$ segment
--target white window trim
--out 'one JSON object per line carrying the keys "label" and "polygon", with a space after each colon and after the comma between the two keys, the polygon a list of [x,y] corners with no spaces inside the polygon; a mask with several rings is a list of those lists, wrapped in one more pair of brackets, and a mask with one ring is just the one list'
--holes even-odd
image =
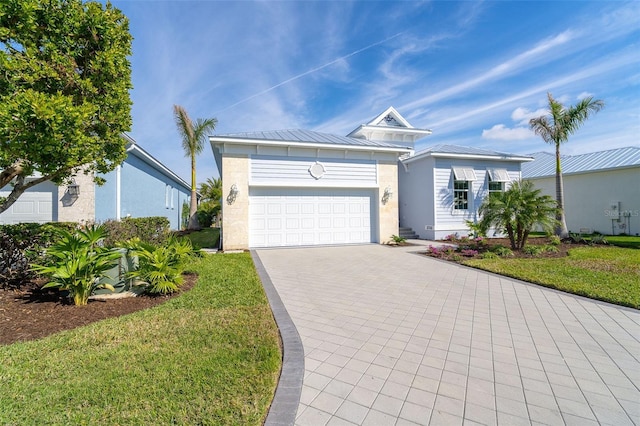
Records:
{"label": "white window trim", "polygon": [[166,184],[165,189],[165,208],[169,209],[170,207],[170,193],[171,189],[170,185]]}

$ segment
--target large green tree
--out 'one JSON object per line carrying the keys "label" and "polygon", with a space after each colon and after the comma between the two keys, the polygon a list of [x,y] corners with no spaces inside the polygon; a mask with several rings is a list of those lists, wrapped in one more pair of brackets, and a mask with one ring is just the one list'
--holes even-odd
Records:
{"label": "large green tree", "polygon": [[200,184],[199,193],[201,197],[198,209],[198,216],[199,224],[203,226],[209,226],[213,223],[213,219],[219,216],[221,209],[222,187],[222,182],[221,178],[208,178],[205,182]]}
{"label": "large green tree", "polygon": [[486,233],[491,226],[508,235],[512,249],[522,249],[526,243],[528,237],[534,226],[539,225],[545,230],[553,229],[556,223],[555,216],[557,209],[553,198],[547,195],[542,195],[540,190],[535,188],[531,181],[515,181],[506,191],[492,193],[484,199],[479,209],[480,220],[477,226]]}
{"label": "large green tree", "polygon": [[546,142],[555,146],[556,166],[556,199],[558,210],[557,217],[558,223],[556,229],[556,234],[565,239],[569,235],[566,223],[566,219],[564,207],[564,194],[561,164],[560,147],[561,144],[568,141],[569,136],[576,132],[581,125],[588,119],[590,115],[599,111],[605,106],[603,100],[594,100],[592,96],[585,98],[575,105],[566,107],[560,102],[554,99],[550,92],[548,94],[548,102],[549,110],[547,115],[531,119],[530,122],[530,128]]}
{"label": "large green tree", "polygon": [[30,187],[47,180],[60,185],[79,171],[105,173],[111,171],[126,158],[125,142],[121,135],[131,127],[131,102],[129,92],[131,88],[130,56],[132,38],[129,31],[127,18],[116,8],[96,2],[84,3],[80,0],[1,0],[0,5],[0,189],[8,185],[12,190],[7,197],[0,199],[0,212],[5,211]]}
{"label": "large green tree", "polygon": [[204,119],[200,118],[193,122],[184,108],[178,105],[174,105],[174,115],[177,127],[182,139],[182,146],[186,157],[190,157],[191,163],[191,196],[188,229],[192,230],[200,228],[197,217],[197,199],[196,176],[196,158],[202,151],[209,132],[213,132],[217,123],[217,118],[212,118]]}

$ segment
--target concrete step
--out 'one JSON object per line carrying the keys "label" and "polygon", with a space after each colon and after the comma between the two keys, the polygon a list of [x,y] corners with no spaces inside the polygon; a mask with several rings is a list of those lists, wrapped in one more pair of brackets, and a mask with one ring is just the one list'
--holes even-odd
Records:
{"label": "concrete step", "polygon": [[399,236],[406,239],[417,239],[418,235],[414,232],[412,228],[408,227],[400,227],[399,230]]}

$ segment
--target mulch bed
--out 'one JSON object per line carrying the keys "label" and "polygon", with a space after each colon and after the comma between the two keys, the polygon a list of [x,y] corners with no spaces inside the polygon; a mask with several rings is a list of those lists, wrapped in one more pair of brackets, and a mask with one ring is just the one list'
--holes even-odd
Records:
{"label": "mulch bed", "polygon": [[162,296],[140,295],[142,296],[102,301],[92,300],[85,306],[74,306],[68,298],[60,296],[59,291],[49,289],[41,290],[42,283],[34,282],[24,286],[19,290],[6,290],[0,289],[0,345],[5,345],[20,341],[35,340],[65,330],[71,329],[108,318],[120,316],[156,306],[194,287],[198,276],[194,274],[185,274],[183,284],[178,292],[172,295]]}
{"label": "mulch bed", "polygon": [[[515,250],[510,258],[562,258],[567,256],[570,249],[575,247],[580,244],[564,242],[556,246],[557,252],[543,252],[535,255],[527,254],[521,251]],[[499,245],[510,248],[510,242],[508,238],[487,238],[484,245],[488,249]],[[546,237],[529,237],[527,240],[526,245],[546,245],[550,244],[550,239]],[[456,242],[443,241],[446,243],[450,243],[457,246]],[[464,257],[458,260],[461,261],[468,259],[470,257]],[[429,252],[424,254],[429,255]]]}

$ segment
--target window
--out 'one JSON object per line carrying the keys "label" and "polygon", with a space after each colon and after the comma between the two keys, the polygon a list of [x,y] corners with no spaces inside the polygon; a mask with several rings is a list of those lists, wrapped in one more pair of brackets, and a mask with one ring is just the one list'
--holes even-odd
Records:
{"label": "window", "polygon": [[170,203],[171,189],[170,185],[166,185],[165,190],[165,208],[169,209],[170,207]]}
{"label": "window", "polygon": [[496,193],[504,191],[504,183],[510,181],[508,173],[506,169],[491,169],[487,170],[489,194]]}
{"label": "window", "polygon": [[454,210],[468,210],[469,181],[455,180],[454,183]]}
{"label": "window", "polygon": [[453,167],[452,169],[454,178],[453,205],[454,210],[469,210],[469,196],[470,182],[477,180],[474,168],[467,167]]}

